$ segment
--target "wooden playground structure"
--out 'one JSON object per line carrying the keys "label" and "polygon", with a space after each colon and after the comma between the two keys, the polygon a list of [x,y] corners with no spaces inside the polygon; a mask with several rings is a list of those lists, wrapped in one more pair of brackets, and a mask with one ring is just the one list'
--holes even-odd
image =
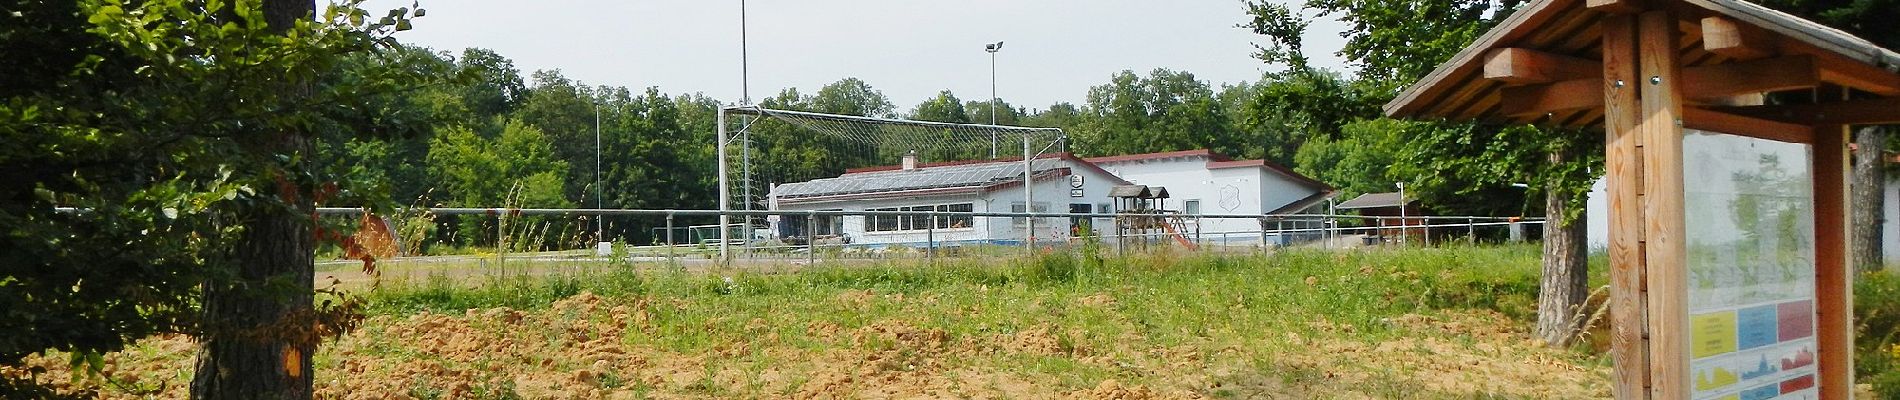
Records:
{"label": "wooden playground structure", "polygon": [[1147,246],[1155,244],[1165,237],[1190,250],[1198,249],[1198,245],[1183,233],[1188,231],[1186,219],[1179,212],[1165,209],[1166,201],[1170,196],[1165,187],[1140,185],[1121,185],[1110,189],[1110,197],[1115,199],[1117,214],[1115,218],[1115,233],[1118,246]]}

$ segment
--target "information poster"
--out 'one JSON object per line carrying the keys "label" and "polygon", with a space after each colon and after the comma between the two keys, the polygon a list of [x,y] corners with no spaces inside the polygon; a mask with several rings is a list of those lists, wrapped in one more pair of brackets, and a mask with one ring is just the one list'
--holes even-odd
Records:
{"label": "information poster", "polygon": [[1684,138],[1685,207],[1687,224],[1690,378],[1693,399],[1752,400],[1779,399],[1813,399],[1818,397],[1813,273],[1815,244],[1809,146],[1690,130]]}

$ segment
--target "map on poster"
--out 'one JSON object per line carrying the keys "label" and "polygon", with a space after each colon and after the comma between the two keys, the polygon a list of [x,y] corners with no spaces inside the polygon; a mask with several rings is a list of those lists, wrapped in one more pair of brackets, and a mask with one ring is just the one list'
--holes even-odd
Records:
{"label": "map on poster", "polygon": [[1692,398],[1733,400],[1810,399],[1818,397],[1815,358],[1813,265],[1815,245],[1809,146],[1691,130],[1684,137],[1685,209],[1689,288],[1689,350]]}

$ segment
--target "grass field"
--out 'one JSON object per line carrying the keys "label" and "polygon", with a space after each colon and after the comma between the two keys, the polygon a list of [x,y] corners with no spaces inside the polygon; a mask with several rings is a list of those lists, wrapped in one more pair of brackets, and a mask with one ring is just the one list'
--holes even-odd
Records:
{"label": "grass field", "polygon": [[[869,265],[811,266],[788,274],[741,271],[674,272],[637,265],[606,265],[562,274],[458,280],[445,277],[387,280],[367,295],[370,316],[362,328],[326,345],[316,360],[320,398],[807,398],[811,397],[1116,398],[1607,398],[1609,361],[1586,344],[1563,350],[1545,349],[1526,332],[1535,304],[1538,250],[1534,245],[1229,255],[1146,254],[1115,258],[1053,254],[1031,259],[966,259],[929,266],[896,261]],[[184,337],[152,338],[109,358],[107,378],[84,379],[72,385],[97,387],[107,397],[138,397],[141,389],[159,397],[178,397],[188,383],[192,343]],[[39,361],[53,370],[42,379],[66,382],[60,355]]]}

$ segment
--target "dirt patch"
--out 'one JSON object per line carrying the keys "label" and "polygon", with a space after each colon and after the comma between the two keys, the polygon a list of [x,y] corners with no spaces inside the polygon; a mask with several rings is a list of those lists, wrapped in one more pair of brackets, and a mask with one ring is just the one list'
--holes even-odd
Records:
{"label": "dirt patch", "polygon": [[[933,295],[898,296],[867,291],[845,291],[816,300],[847,314],[877,302],[905,302],[903,314],[856,324],[832,320],[714,315],[708,322],[675,323],[678,313],[701,311],[688,298],[605,298],[584,292],[533,311],[501,307],[369,318],[363,328],[325,346],[318,359],[317,396],[336,399],[430,398],[454,399],[503,397],[581,399],[656,398],[1034,398],[1133,399],[1233,397],[1426,398],[1570,398],[1607,396],[1608,367],[1577,362],[1574,354],[1539,347],[1515,322],[1496,312],[1454,312],[1396,316],[1367,327],[1321,320],[1304,325],[1311,331],[1236,341],[1232,332],[1215,330],[1195,339],[1164,344],[1134,330],[1103,335],[1024,312],[1022,328],[954,334],[911,317],[910,305],[939,302]],[[102,398],[184,397],[195,344],[183,336],[150,338],[108,358],[106,376],[152,392],[123,391],[98,380],[62,385],[67,390],[99,388]],[[43,382],[68,382],[64,355],[33,358],[32,363],[47,369]],[[661,339],[700,329],[721,332],[676,352]],[[1116,312],[1112,295],[1098,294],[1072,299],[1075,304]],[[799,340],[779,340],[786,323],[805,331]],[[1387,341],[1352,340],[1381,329],[1392,331]]]}

